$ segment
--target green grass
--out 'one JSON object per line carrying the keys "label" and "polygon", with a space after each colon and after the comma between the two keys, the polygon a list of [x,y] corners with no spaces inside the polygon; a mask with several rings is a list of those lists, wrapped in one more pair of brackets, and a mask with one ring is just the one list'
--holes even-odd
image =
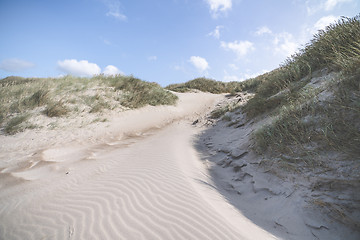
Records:
{"label": "green grass", "polygon": [[43,112],[46,116],[51,117],[59,117],[66,116],[69,112],[69,110],[65,105],[63,101],[59,101],[57,102],[49,103],[46,107],[44,111]]}
{"label": "green grass", "polygon": [[[256,96],[246,105],[245,110],[251,118],[262,114],[282,106],[295,98],[297,90],[300,89],[299,82],[306,84],[306,78],[310,79],[312,73],[319,70],[326,68],[330,71],[341,71],[345,74],[350,75],[354,73],[360,66],[360,25],[359,16],[352,18],[343,18],[337,22],[327,27],[325,31],[319,31],[314,37],[309,44],[308,44],[296,54],[291,57],[279,68],[269,73],[257,77],[243,83],[243,85],[252,86],[252,89],[256,92]],[[281,98],[273,99],[268,98],[286,89],[291,92]]]}
{"label": "green grass", "polygon": [[19,116],[26,116],[29,121],[34,117],[40,114],[51,118],[58,117],[62,117],[86,111],[90,114],[97,114],[107,109],[123,108],[138,108],[147,105],[170,105],[175,104],[177,100],[177,96],[162,88],[156,83],[145,82],[132,76],[124,76],[120,75],[108,77],[100,75],[92,78],[86,78],[67,76],[60,78],[25,78],[13,76],[0,80],[0,128],[6,134],[13,134],[20,131],[20,127],[16,132],[12,126],[22,125],[17,123],[21,118]]}
{"label": "green grass", "polygon": [[109,86],[113,87],[117,91],[121,91],[123,94],[119,100],[121,105],[131,108],[138,108],[147,105],[157,106],[158,105],[171,105],[175,104],[178,98],[173,94],[169,92],[164,90],[159,84],[155,83],[146,82],[132,76],[122,76],[118,75],[113,77],[100,78],[102,82]]}
{"label": "green grass", "polygon": [[48,98],[49,90],[47,90],[41,89],[37,91],[29,97],[25,98],[22,102],[22,105],[26,107],[31,109],[45,105],[48,103]]}
{"label": "green grass", "polygon": [[7,134],[14,134],[23,130],[24,130],[24,126],[22,124],[30,117],[27,115],[22,115],[18,116],[11,118],[11,120],[7,122],[6,127],[5,125],[4,132]]}
{"label": "green grass", "polygon": [[227,83],[206,78],[202,77],[203,78],[197,78],[192,80],[185,83],[176,84],[172,84],[166,87],[166,89],[177,92],[188,92],[194,90],[198,90],[204,92],[208,92],[216,94],[225,93],[232,93],[239,92],[243,90],[242,86],[243,86],[241,82],[229,82]]}
{"label": "green grass", "polygon": [[[256,94],[243,108],[249,118],[260,118],[266,114],[274,117],[271,124],[266,125],[254,132],[255,146],[258,153],[280,158],[284,154],[290,156],[286,161],[290,159],[301,159],[309,166],[314,166],[314,155],[329,151],[337,151],[343,153],[346,159],[351,159],[360,155],[360,39],[360,25],[359,16],[350,19],[344,18],[330,26],[324,31],[320,31],[308,45],[279,68],[271,72],[250,80],[258,83],[255,90]],[[322,69],[327,69],[327,72],[337,72],[333,78],[322,78],[321,87],[313,87],[309,83],[312,77]],[[329,93],[331,97],[322,99],[321,94]]]}

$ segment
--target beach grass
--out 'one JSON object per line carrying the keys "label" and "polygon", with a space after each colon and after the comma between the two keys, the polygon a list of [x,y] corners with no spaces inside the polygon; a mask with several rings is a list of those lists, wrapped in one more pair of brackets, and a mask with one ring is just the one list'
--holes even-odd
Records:
{"label": "beach grass", "polygon": [[156,106],[159,105],[171,105],[175,104],[177,100],[177,96],[164,89],[156,83],[146,82],[132,76],[125,76],[121,75],[111,76],[98,75],[91,78],[68,76],[57,78],[25,78],[13,76],[0,80],[0,128],[4,134],[13,134],[25,128],[16,128],[16,126],[21,126],[20,121],[30,120],[34,117],[41,115],[52,118],[66,117],[72,114],[87,112],[90,114],[98,114],[105,110],[109,110],[118,109],[122,110],[138,108],[148,105]]}
{"label": "beach grass", "polygon": [[[268,115],[273,116],[273,121],[257,130],[254,134],[257,152],[261,154],[267,153],[275,157],[285,153],[291,156],[304,156],[304,159],[310,159],[319,152],[332,150],[342,152],[349,158],[360,155],[360,147],[360,102],[360,25],[359,16],[352,18],[343,18],[315,35],[312,41],[296,54],[287,60],[280,68],[251,80],[258,83],[255,89],[255,95],[243,108],[249,118],[261,118]],[[318,78],[318,83],[311,82]]]}
{"label": "beach grass", "polygon": [[187,82],[178,84],[172,84],[167,86],[166,89],[177,92],[187,92],[195,90],[217,94],[224,93],[234,93],[239,92],[243,90],[241,82],[226,82],[216,81],[216,80],[203,77],[199,78],[196,78]]}

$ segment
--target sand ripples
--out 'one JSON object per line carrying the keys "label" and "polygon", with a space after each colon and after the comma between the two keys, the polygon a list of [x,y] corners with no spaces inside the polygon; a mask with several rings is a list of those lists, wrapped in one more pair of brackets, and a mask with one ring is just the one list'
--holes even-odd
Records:
{"label": "sand ripples", "polygon": [[[43,180],[27,181],[27,197],[22,200],[20,194],[2,201],[0,235],[0,239],[243,239],[242,235],[220,214],[208,204],[193,186],[194,179],[189,178],[179,162],[193,157],[187,148],[180,149],[182,138],[175,137],[185,133],[178,127],[174,127],[171,133],[163,130],[158,133],[125,147],[116,148],[116,144],[111,144],[111,148],[104,151],[105,146],[92,149],[78,153],[71,151],[72,167],[73,171],[51,178],[51,182]],[[46,150],[42,156],[43,160],[57,164],[64,164],[61,151],[57,150]],[[92,161],[84,161],[87,157],[91,157]],[[181,150],[182,154],[173,155]],[[77,157],[82,161],[75,161]]]}

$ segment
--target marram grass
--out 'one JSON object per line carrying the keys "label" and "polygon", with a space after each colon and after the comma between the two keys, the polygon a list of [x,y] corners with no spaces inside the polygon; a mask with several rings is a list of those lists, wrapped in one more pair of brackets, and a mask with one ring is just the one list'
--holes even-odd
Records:
{"label": "marram grass", "polygon": [[26,129],[26,121],[39,114],[52,118],[61,117],[65,117],[78,112],[87,112],[91,114],[101,113],[103,110],[110,109],[138,108],[147,105],[170,105],[175,104],[177,100],[177,96],[164,89],[156,83],[145,82],[132,76],[124,76],[120,75],[107,77],[107,76],[100,75],[92,78],[86,78],[67,76],[60,78],[32,78],[10,77],[0,80],[0,132],[7,134],[13,134],[22,130]]}

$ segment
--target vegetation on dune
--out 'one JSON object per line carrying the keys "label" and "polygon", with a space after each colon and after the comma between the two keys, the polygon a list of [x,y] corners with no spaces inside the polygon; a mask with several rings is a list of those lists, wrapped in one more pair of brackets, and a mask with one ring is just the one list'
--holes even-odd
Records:
{"label": "vegetation on dune", "polygon": [[131,76],[116,76],[114,77],[101,78],[104,83],[112,87],[116,90],[120,90],[124,93],[120,102],[124,106],[134,108],[142,107],[146,105],[150,105],[154,106],[161,105],[171,105],[176,103],[177,97],[173,94],[169,92],[164,90],[161,86],[156,83],[145,82]]}
{"label": "vegetation on dune", "polygon": [[[255,151],[263,157],[261,165],[269,171],[286,178],[286,172],[297,173],[304,177],[311,177],[311,190],[319,193],[309,196],[309,201],[332,219],[340,222],[353,229],[359,229],[360,224],[358,219],[359,197],[357,193],[359,188],[360,123],[360,16],[352,18],[343,18],[315,35],[312,41],[296,54],[286,61],[280,68],[251,80],[255,96],[242,108],[249,118],[254,118],[260,120],[267,116],[272,118],[271,122],[259,128],[253,133]],[[346,199],[338,196],[346,195],[348,190],[352,193]]]}
{"label": "vegetation on dune", "polygon": [[[359,16],[352,18],[343,18],[336,23],[329,26],[324,30],[319,31],[310,42],[296,54],[290,58],[279,68],[269,73],[257,77],[257,78],[250,80],[249,85],[253,85],[255,89],[256,95],[249,103],[245,110],[250,116],[254,117],[283,105],[290,101],[291,102],[298,97],[299,90],[303,88],[311,79],[311,74],[317,71],[326,68],[330,71],[341,71],[347,75],[354,74],[360,65],[360,27]],[[288,91],[277,98],[268,98],[284,90]]]}
{"label": "vegetation on dune", "polygon": [[21,125],[23,122],[27,120],[28,116],[29,115],[20,115],[15,117],[14,117],[9,120],[4,130],[5,133],[8,134],[13,134],[23,130],[24,128],[25,127]]}
{"label": "vegetation on dune", "polygon": [[[274,119],[271,124],[266,125],[255,132],[256,150],[260,153],[266,153],[276,157],[286,154],[292,159],[296,158],[308,166],[312,166],[322,164],[315,161],[314,155],[328,150],[339,151],[348,158],[359,156],[360,152],[360,103],[360,25],[359,16],[352,18],[344,18],[326,28],[326,31],[319,31],[310,43],[289,59],[280,68],[251,80],[248,85],[252,85],[256,95],[243,107],[249,118],[259,117],[266,113],[272,115]],[[313,83],[318,78],[318,82]]]}
{"label": "vegetation on dune", "polygon": [[244,85],[240,82],[229,82],[227,83],[206,78],[202,77],[203,78],[197,78],[192,80],[185,83],[176,84],[172,84],[166,87],[166,89],[177,92],[188,92],[194,90],[198,90],[204,92],[208,92],[216,94],[225,93],[231,93],[240,92],[242,89],[242,85]]}
{"label": "vegetation on dune", "polygon": [[12,134],[34,126],[29,120],[33,117],[40,115],[46,116],[51,118],[56,117],[62,117],[80,112],[97,113],[101,112],[106,109],[127,108],[138,108],[147,105],[170,105],[175,104],[177,100],[177,96],[165,90],[155,83],[146,82],[131,76],[106,76],[101,75],[91,78],[84,78],[68,76],[60,78],[32,78],[10,77],[0,80],[0,128],[6,134]]}

